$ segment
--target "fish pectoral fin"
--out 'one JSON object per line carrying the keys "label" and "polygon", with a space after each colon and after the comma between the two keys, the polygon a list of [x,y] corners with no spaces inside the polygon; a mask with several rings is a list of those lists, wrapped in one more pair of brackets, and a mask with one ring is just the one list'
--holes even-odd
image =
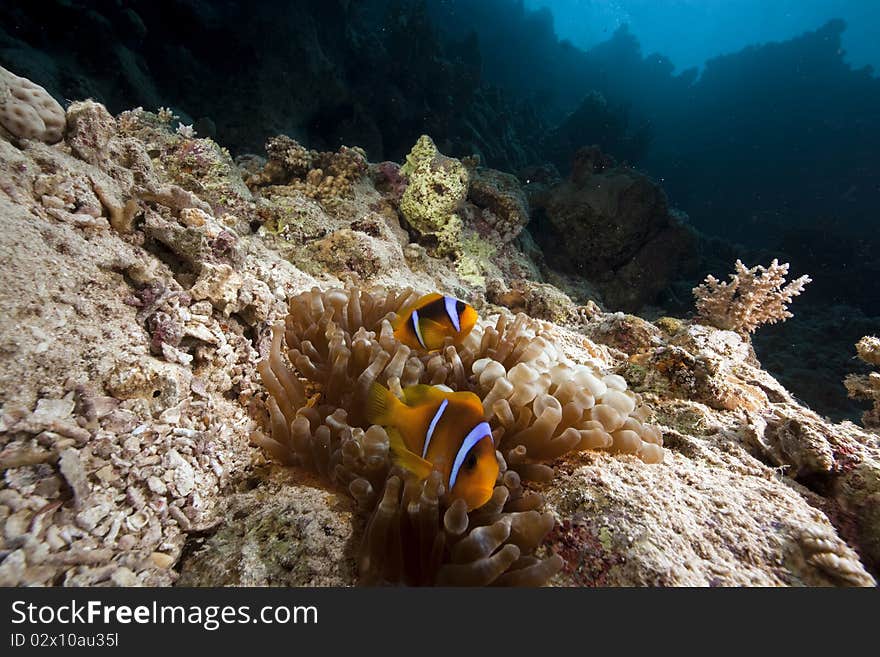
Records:
{"label": "fish pectoral fin", "polygon": [[366,414],[368,422],[375,424],[384,425],[389,423],[393,411],[396,407],[395,402],[400,403],[390,390],[377,383],[373,383],[368,394],[366,408]]}
{"label": "fish pectoral fin", "polygon": [[453,337],[450,332],[451,328],[446,327],[442,324],[429,319],[420,319],[419,324],[422,337],[429,349],[438,349],[443,345],[446,338]]}
{"label": "fish pectoral fin", "polygon": [[390,446],[394,462],[414,474],[420,479],[427,478],[430,473],[434,469],[432,464],[411,451],[407,448],[399,431],[392,427],[386,429],[390,442]]}

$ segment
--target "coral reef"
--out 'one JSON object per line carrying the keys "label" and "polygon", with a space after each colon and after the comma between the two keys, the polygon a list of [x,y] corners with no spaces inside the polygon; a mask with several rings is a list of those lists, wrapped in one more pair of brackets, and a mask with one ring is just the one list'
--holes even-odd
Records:
{"label": "coral reef", "polygon": [[763,324],[773,324],[793,317],[787,308],[794,297],[801,294],[806,284],[812,281],[807,274],[787,283],[788,263],[781,264],[774,258],[769,267],[757,266],[748,269],[739,259],[735,264],[735,273],[731,274],[729,283],[723,283],[710,274],[704,283],[693,289],[698,319],[721,329],[752,333]]}
{"label": "coral reef", "polygon": [[[487,230],[480,243],[495,250],[494,263],[478,263],[485,286],[460,275],[461,258],[436,258],[408,234],[399,215],[400,181],[353,150],[302,151],[290,142],[269,158],[289,166],[278,178],[256,180],[268,165],[255,158],[233,161],[213,140],[179,132],[172,111],[133,110],[114,116],[95,101],[68,107],[64,141],[53,146],[36,139],[0,139],[0,273],[0,525],[0,582],[4,585],[271,585],[406,582],[418,584],[704,584],[871,585],[880,560],[878,436],[848,423],[833,424],[806,409],[758,364],[748,342],[736,333],[669,317],[655,322],[574,303],[543,279],[526,231],[507,243],[503,231]],[[384,431],[359,419],[358,394],[374,379],[396,390],[410,382],[442,383],[479,394],[496,438],[502,470],[491,502],[471,512],[447,500],[435,476],[418,484],[390,466]],[[412,295],[407,289],[445,291],[471,303],[483,319],[464,343],[432,354],[415,353],[394,341],[388,322]],[[486,209],[498,218],[516,191],[489,174],[498,191],[460,204],[464,236],[479,235]],[[313,198],[307,194],[309,173],[320,167],[323,181],[334,164],[354,175]]]}

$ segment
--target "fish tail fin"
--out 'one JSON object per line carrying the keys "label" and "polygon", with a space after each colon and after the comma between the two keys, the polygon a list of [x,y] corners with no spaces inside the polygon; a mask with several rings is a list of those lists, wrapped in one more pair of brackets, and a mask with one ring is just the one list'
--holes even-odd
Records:
{"label": "fish tail fin", "polygon": [[428,461],[420,457],[407,448],[399,431],[392,427],[386,429],[389,438],[393,461],[398,465],[414,474],[420,479],[426,479],[433,469],[433,465]]}
{"label": "fish tail fin", "polygon": [[389,389],[378,383],[373,383],[368,394],[366,408],[367,421],[372,424],[386,425],[391,423],[393,412],[401,402],[397,398]]}

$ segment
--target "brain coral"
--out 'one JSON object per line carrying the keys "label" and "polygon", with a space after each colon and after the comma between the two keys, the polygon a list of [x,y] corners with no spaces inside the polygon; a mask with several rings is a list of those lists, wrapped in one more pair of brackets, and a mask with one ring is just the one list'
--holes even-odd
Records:
{"label": "brain coral", "polygon": [[62,138],[66,120],[64,110],[44,88],[1,67],[0,68],[0,125],[17,138],[36,139],[51,144],[58,142]]}
{"label": "brain coral", "polygon": [[[316,289],[293,298],[284,325],[275,325],[269,355],[257,365],[268,392],[266,424],[272,435],[257,431],[253,440],[279,462],[311,468],[347,490],[370,515],[363,542],[360,569],[362,583],[455,584],[469,585],[498,584],[533,585],[543,583],[562,566],[559,557],[539,558],[534,553],[554,524],[552,515],[543,512],[543,497],[523,487],[523,481],[548,481],[555,471],[545,463],[575,449],[604,449],[632,453],[649,462],[661,461],[663,454],[658,430],[644,423],[647,411],[618,375],[602,376],[589,367],[568,362],[551,345],[544,325],[521,314],[512,320],[504,314],[493,323],[480,322],[464,343],[432,353],[418,353],[394,339],[391,324],[397,310],[417,297],[413,291]],[[468,513],[461,499],[449,504],[437,473],[420,483],[390,464],[388,436],[382,427],[366,424],[362,411],[368,389],[377,380],[399,393],[401,388],[418,383],[443,384],[457,390],[471,390],[481,397],[495,440],[500,470],[494,494],[487,504]]]}

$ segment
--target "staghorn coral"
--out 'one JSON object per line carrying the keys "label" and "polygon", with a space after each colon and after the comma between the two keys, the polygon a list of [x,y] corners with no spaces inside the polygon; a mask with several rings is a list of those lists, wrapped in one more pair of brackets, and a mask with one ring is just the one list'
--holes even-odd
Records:
{"label": "staghorn coral", "polygon": [[748,269],[739,259],[735,264],[735,273],[730,275],[731,281],[725,284],[709,274],[704,283],[694,288],[698,319],[721,329],[752,333],[761,325],[767,323],[773,324],[787,319],[793,316],[787,309],[793,298],[801,293],[811,279],[807,274],[785,284],[789,268],[789,263],[780,264],[774,258],[769,267],[757,266]]}
{"label": "staghorn coral", "polygon": [[[862,418],[863,425],[867,428],[875,431],[880,430],[880,372],[875,371],[865,375],[852,374],[846,377],[844,383],[851,398],[873,401],[873,408],[863,413]],[[874,336],[864,336],[856,345],[857,354],[862,361],[880,369],[880,339]]]}
{"label": "staghorn coral", "polygon": [[[576,449],[602,449],[635,454],[647,462],[659,462],[664,455],[658,431],[643,422],[648,412],[618,375],[601,378],[592,368],[567,361],[552,346],[542,324],[520,314],[514,319],[502,314],[494,324],[480,324],[460,347],[449,345],[438,353],[417,353],[393,338],[390,320],[396,311],[417,297],[411,289],[363,291],[350,287],[322,292],[316,288],[291,299],[286,323],[274,325],[271,350],[257,366],[269,394],[266,405],[271,436],[257,430],[253,441],[279,462],[306,466],[348,490],[363,510],[372,512],[365,533],[360,565],[362,583],[403,582],[414,584],[540,584],[557,571],[560,563],[556,557],[541,559],[532,554],[553,526],[553,517],[541,512],[543,497],[524,488],[523,481],[549,481],[554,470],[545,463]],[[486,505],[468,514],[461,503],[448,504],[438,475],[419,483],[393,469],[388,456],[388,438],[383,427],[367,425],[361,412],[369,387],[377,380],[395,391],[415,383],[443,384],[457,390],[470,390],[481,396],[498,450],[500,473],[493,497]],[[284,358],[283,342],[286,346],[291,369]]]}

